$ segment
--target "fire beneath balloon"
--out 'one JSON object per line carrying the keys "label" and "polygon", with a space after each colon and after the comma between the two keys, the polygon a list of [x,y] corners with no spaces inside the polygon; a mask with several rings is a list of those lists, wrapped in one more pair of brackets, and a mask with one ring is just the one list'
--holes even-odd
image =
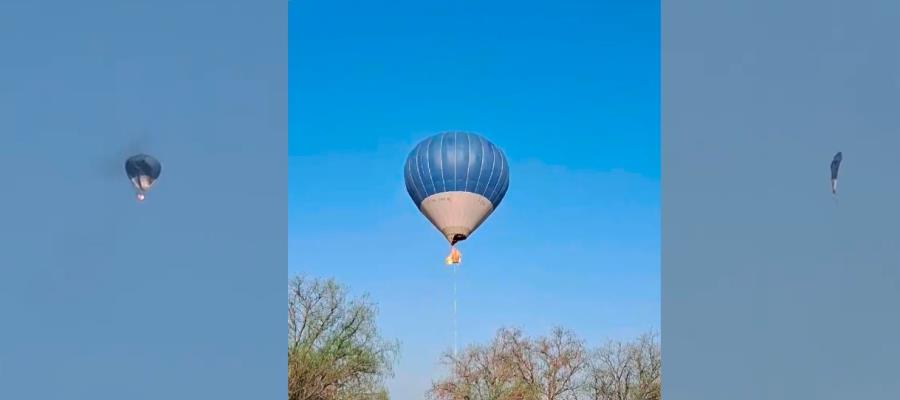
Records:
{"label": "fire beneath balloon", "polygon": [[461,262],[461,254],[455,246],[453,246],[452,245],[450,254],[446,257],[445,262],[447,265],[451,265],[458,264]]}

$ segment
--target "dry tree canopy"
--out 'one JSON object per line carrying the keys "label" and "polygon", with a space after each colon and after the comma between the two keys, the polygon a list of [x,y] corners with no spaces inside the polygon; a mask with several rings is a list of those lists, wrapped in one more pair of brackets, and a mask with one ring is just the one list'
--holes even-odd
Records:
{"label": "dry tree canopy", "polygon": [[429,395],[436,400],[659,400],[661,363],[660,350],[657,333],[649,333],[629,342],[612,341],[596,349],[589,349],[573,332],[557,328],[546,337],[526,338],[520,330],[501,329],[491,343],[469,347],[455,357],[450,354],[445,355],[444,362],[449,368],[449,376],[433,384]]}
{"label": "dry tree canopy", "polygon": [[296,277],[289,282],[288,359],[288,400],[327,400],[358,399],[387,400],[387,395],[382,382],[392,374],[392,366],[398,351],[399,344],[382,339],[375,324],[376,308],[365,296],[358,298],[349,298],[344,287],[331,280],[312,280],[301,277]]}

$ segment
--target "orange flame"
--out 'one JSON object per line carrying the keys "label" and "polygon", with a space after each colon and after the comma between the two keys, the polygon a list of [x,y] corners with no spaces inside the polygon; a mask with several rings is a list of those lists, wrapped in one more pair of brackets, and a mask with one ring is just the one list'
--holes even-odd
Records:
{"label": "orange flame", "polygon": [[451,251],[450,256],[446,257],[445,261],[447,265],[458,264],[461,262],[461,254],[455,247],[451,247]]}

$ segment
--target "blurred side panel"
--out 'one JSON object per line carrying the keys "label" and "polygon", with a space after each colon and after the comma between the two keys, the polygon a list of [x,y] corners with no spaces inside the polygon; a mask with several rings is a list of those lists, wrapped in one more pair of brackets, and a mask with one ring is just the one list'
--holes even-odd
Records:
{"label": "blurred side panel", "polygon": [[[900,301],[900,247],[898,243],[900,188],[893,177],[900,168],[900,56],[897,40],[900,35],[900,3],[891,0],[835,1],[686,0],[662,2],[662,283],[663,398],[667,400],[742,399],[850,399],[900,398],[896,361],[900,356],[900,322],[896,309]],[[842,151],[841,182],[836,197],[831,193],[829,164],[837,151]]]}

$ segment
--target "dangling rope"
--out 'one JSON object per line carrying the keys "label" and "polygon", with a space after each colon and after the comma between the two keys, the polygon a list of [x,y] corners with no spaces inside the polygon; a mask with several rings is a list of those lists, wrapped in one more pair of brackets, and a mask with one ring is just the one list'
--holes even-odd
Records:
{"label": "dangling rope", "polygon": [[457,298],[457,271],[458,265],[461,261],[461,255],[452,242],[450,248],[450,254],[446,257],[445,262],[453,268],[453,338],[453,357],[456,358],[458,353],[458,324],[457,319],[458,315]]}
{"label": "dangling rope", "polygon": [[457,266],[455,263],[452,268],[453,268],[453,325],[454,345],[453,350],[454,360],[457,356],[458,330],[457,318],[458,314],[457,301]]}

